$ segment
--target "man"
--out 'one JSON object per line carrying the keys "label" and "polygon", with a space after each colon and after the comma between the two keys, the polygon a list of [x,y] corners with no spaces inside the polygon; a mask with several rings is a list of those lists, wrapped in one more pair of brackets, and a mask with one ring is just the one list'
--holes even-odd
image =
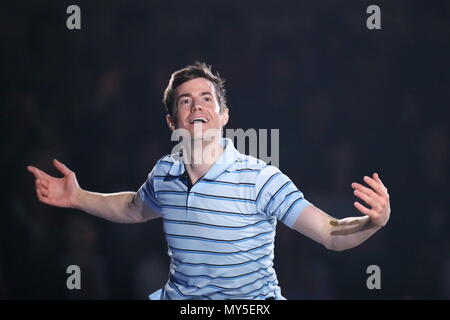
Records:
{"label": "man", "polygon": [[359,245],[387,223],[390,215],[389,195],[377,173],[363,178],[368,186],[352,182],[355,195],[367,204],[369,208],[356,201],[353,205],[365,216],[335,219],[308,202],[290,179],[276,168],[250,156],[242,155],[235,149],[231,140],[221,138],[223,129],[229,117],[223,80],[204,64],[197,63],[173,73],[164,95],[168,127],[183,136],[180,152],[166,156],[159,160],[138,192],[126,192],[103,194],[85,191],[79,187],[74,172],[55,159],[53,164],[65,177],[57,179],[32,166],[27,167],[35,176],[37,196],[41,202],[54,206],[75,208],[111,221],[123,223],[144,222],[162,216],[171,261],[169,279],[163,288],[150,295],[150,299],[283,299],[273,265],[275,228],[277,220],[318,242],[330,250],[345,250]]}

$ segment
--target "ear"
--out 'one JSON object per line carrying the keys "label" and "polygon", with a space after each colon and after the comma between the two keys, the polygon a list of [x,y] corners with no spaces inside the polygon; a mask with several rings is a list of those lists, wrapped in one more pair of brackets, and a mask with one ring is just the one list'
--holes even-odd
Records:
{"label": "ear", "polygon": [[222,128],[226,125],[229,119],[229,110],[230,109],[226,108],[221,112],[220,116],[221,118],[221,122]]}
{"label": "ear", "polygon": [[172,132],[176,129],[176,125],[175,120],[170,116],[172,115],[166,115],[166,121],[169,128]]}

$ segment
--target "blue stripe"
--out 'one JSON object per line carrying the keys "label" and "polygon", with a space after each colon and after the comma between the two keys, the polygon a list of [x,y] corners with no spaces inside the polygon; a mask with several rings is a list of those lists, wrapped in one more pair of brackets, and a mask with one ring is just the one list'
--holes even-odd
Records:
{"label": "blue stripe", "polygon": [[[270,285],[275,285],[279,282],[275,280],[264,283],[263,285],[256,289],[254,289],[248,292],[242,293],[237,293],[232,294],[221,291],[213,293],[214,294],[219,294],[225,296],[230,296],[241,297],[246,296],[255,292],[260,291],[265,287],[269,286]],[[205,286],[205,288],[221,289],[226,290],[232,291],[232,289],[228,289],[212,285],[214,286]],[[201,289],[201,288],[193,286],[184,286],[187,288],[194,288]],[[238,288],[237,290],[241,289],[242,288]]]}
{"label": "blue stripe", "polygon": [[[274,285],[278,284],[278,281],[274,280],[275,281],[270,281],[264,284],[258,288],[245,293],[233,294],[226,293],[221,291],[217,292],[211,293],[211,295],[218,294],[225,296],[245,297],[254,292],[264,290],[262,289],[270,285]],[[169,285],[176,290],[179,295],[185,297],[196,297],[198,300],[198,297],[204,297],[210,300],[211,300],[211,298],[205,295],[187,295],[181,292],[181,291],[176,285],[176,284],[169,281]],[[182,283],[180,284],[184,286],[184,287],[189,288],[193,288],[200,289],[205,288],[222,289],[222,287],[216,286],[211,286],[209,285],[201,288],[196,286],[189,286]],[[268,293],[262,293],[255,297],[263,296],[267,296],[270,292],[266,292]]]}
{"label": "blue stripe", "polygon": [[[275,276],[276,274],[272,273],[268,275],[263,275],[263,276],[252,281],[246,284],[242,285],[238,287],[229,288],[216,285],[211,285],[203,286],[207,288],[220,289],[228,291],[238,290],[250,285],[254,284],[259,281],[263,280],[267,278]],[[203,287],[194,286],[196,285],[191,285],[187,284],[185,280],[174,278],[176,277],[171,277],[174,281],[175,282],[180,282],[184,287],[189,288],[201,289]],[[274,280],[267,282],[269,283],[273,283],[277,284],[278,282],[276,278],[276,276]]]}
{"label": "blue stripe", "polygon": [[257,202],[259,199],[259,198],[263,191],[271,180],[275,178],[277,176],[281,174],[281,172],[277,172],[274,174],[266,181],[261,189],[258,194],[256,200]]}
{"label": "blue stripe", "polygon": [[265,213],[267,209],[272,202],[281,191],[285,188],[291,184],[292,184],[292,181],[289,181],[287,182],[279,189],[277,191],[271,198],[264,209],[264,211]]}
{"label": "blue stripe", "polygon": [[161,208],[168,208],[178,210],[184,210],[184,212],[187,208],[186,206],[182,206],[170,205],[161,205]]}
{"label": "blue stripe", "polygon": [[179,210],[189,210],[194,211],[203,212],[221,215],[236,216],[251,217],[256,215],[254,214],[247,214],[231,212],[220,211],[208,209],[194,207],[186,206],[180,206],[163,204],[162,206],[161,204],[161,208],[167,208]]}
{"label": "blue stripe", "polygon": [[222,181],[216,181],[202,180],[204,179],[197,181],[200,183],[214,184],[230,186],[239,187],[246,187],[255,188],[255,184],[239,183],[234,183]]}
{"label": "blue stripe", "polygon": [[270,294],[272,293],[272,290],[268,291],[270,292],[263,293],[256,296],[252,297],[252,299],[255,299],[259,297],[263,297],[265,298]]}
{"label": "blue stripe", "polygon": [[271,281],[264,284],[260,287],[256,289],[254,289],[248,292],[244,293],[235,294],[231,294],[220,292],[218,293],[228,296],[246,296],[255,292],[260,291],[264,288],[270,285],[270,284],[274,284],[277,282],[275,281]]}
{"label": "blue stripe", "polygon": [[225,197],[211,195],[207,195],[203,194],[195,193],[196,196],[204,198],[217,199],[229,201],[239,202],[254,203],[255,203],[255,200],[247,199],[241,199],[235,198],[233,199]]}
{"label": "blue stripe", "polygon": [[[269,267],[260,268],[255,271],[252,271],[244,274],[233,276],[226,277],[224,276],[212,277],[208,275],[188,275],[179,271],[175,270],[175,273],[181,274],[183,276],[191,278],[191,277],[194,278],[198,277],[199,278],[204,278],[214,280],[218,279],[225,280],[233,280],[250,276],[251,275],[259,272],[263,270],[265,270],[265,271],[271,268],[273,266],[269,266]],[[270,275],[273,274],[272,272]]]}
{"label": "blue stripe", "polygon": [[182,239],[186,239],[202,241],[209,242],[217,243],[230,242],[236,243],[246,241],[252,239],[256,239],[268,234],[272,233],[274,230],[272,230],[267,232],[261,233],[257,235],[245,238],[234,240],[228,240],[214,239],[198,237],[193,236],[181,235],[175,235],[166,233],[166,236],[169,237]]}
{"label": "blue stripe", "polygon": [[203,297],[209,300],[213,300],[209,297],[204,295],[187,295],[181,292],[177,286],[173,283],[170,281],[168,281],[169,286],[173,288],[180,296],[187,297],[194,297],[198,299],[198,297]]}
{"label": "blue stripe", "polygon": [[162,190],[160,191],[156,191],[157,194],[172,194],[181,195],[185,195],[188,193],[185,191],[176,191]]}
{"label": "blue stripe", "polygon": [[[276,212],[280,207],[286,201],[295,193],[300,193],[300,194],[302,193],[298,190],[297,190],[295,191],[294,191],[288,194],[281,202],[272,212]],[[303,196],[300,196],[301,199],[303,199]]]}
{"label": "blue stripe", "polygon": [[219,268],[228,268],[241,267],[247,265],[251,263],[259,262],[270,258],[271,253],[268,254],[263,256],[259,258],[254,260],[250,260],[242,263],[237,264],[219,265],[203,263],[195,263],[183,262],[175,258],[172,259],[176,261],[177,261],[179,266],[180,265],[188,265],[194,267],[198,267]]}
{"label": "blue stripe", "polygon": [[[272,274],[265,276],[262,277],[255,280],[251,282],[236,288],[225,288],[223,289],[231,291],[234,290],[238,290],[250,285],[255,284],[257,282],[270,277],[275,276],[275,274],[273,272]],[[276,276],[274,280],[267,282],[270,283],[277,284],[278,282],[276,278]]]}
{"label": "blue stripe", "polygon": [[168,175],[166,176],[154,176],[153,179],[157,180],[174,179],[183,179],[181,178],[187,179],[187,177],[183,176],[172,176]]}
{"label": "blue stripe", "polygon": [[284,222],[287,217],[290,213],[291,211],[294,207],[296,203],[303,199],[303,197],[301,197],[299,198],[293,202],[287,211],[282,218],[281,221]]}
{"label": "blue stripe", "polygon": [[200,254],[219,255],[236,255],[243,254],[259,250],[271,245],[274,242],[270,242],[265,244],[261,246],[253,248],[248,250],[244,250],[235,252],[215,252],[209,251],[195,250],[183,249],[179,248],[169,247],[172,251],[175,251],[187,253]]}
{"label": "blue stripe", "polygon": [[163,219],[164,222],[176,224],[194,225],[196,226],[225,230],[241,230],[255,226],[265,222],[270,224],[272,223],[268,220],[263,220],[256,222],[256,223],[243,226],[222,226],[203,223],[199,222],[189,221],[179,220],[167,219]]}
{"label": "blue stripe", "polygon": [[213,214],[224,215],[232,216],[236,216],[251,217],[256,215],[254,214],[235,213],[233,212],[225,212],[214,210],[201,208],[193,207],[188,207],[188,209],[192,211],[205,212]]}
{"label": "blue stripe", "polygon": [[237,169],[239,170],[229,171],[227,170],[223,172],[226,173],[240,173],[249,172],[253,172],[257,173],[261,171],[261,169],[240,169],[242,170]]}

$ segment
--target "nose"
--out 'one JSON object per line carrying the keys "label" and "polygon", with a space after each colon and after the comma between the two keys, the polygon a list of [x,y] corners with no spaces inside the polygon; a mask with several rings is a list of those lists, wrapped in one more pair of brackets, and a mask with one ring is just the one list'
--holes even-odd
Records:
{"label": "nose", "polygon": [[197,100],[196,102],[195,100],[191,107],[191,112],[198,111],[196,110],[201,110],[203,109],[202,104],[201,106],[198,102],[197,104]]}

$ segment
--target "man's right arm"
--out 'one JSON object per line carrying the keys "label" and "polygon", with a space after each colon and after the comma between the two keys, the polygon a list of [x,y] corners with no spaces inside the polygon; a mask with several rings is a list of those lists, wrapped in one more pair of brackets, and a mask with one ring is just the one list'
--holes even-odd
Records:
{"label": "man's right arm", "polygon": [[138,193],[134,192],[130,192],[108,193],[109,194],[91,192],[81,189],[78,183],[74,172],[57,160],[53,159],[53,164],[64,176],[61,178],[52,177],[43,171],[33,166],[26,167],[35,177],[36,194],[40,201],[49,205],[66,208],[75,208],[104,219],[115,222],[124,223],[136,223],[145,222],[151,219],[159,217],[159,215],[148,207],[143,201]]}
{"label": "man's right arm", "polygon": [[130,192],[108,193],[110,194],[90,192],[79,188],[73,208],[84,211],[88,213],[113,222],[122,223],[142,223],[155,218],[160,216],[146,206],[137,192]]}

